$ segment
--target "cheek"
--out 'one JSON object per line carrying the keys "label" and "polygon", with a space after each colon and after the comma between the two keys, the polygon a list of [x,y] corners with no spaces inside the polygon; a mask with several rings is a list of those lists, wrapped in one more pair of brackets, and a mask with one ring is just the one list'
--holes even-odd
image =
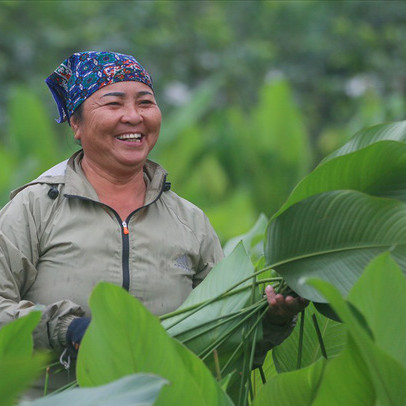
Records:
{"label": "cheek", "polygon": [[158,108],[158,111],[155,116],[154,119],[154,126],[155,130],[157,133],[157,135],[159,135],[160,127],[161,127],[161,123],[162,119],[160,110]]}

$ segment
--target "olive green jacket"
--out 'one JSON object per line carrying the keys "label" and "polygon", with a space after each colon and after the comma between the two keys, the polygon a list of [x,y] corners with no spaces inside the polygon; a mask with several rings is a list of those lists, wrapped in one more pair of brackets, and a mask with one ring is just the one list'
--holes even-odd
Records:
{"label": "olive green jacket", "polygon": [[67,160],[57,165],[32,182],[13,192],[10,201],[0,212],[0,326],[27,313],[37,306],[43,313],[41,321],[34,333],[35,348],[52,348],[58,350],[66,345],[65,339],[67,327],[74,317],[89,315],[88,296],[99,281],[107,281],[123,287],[142,302],[153,314],[160,315],[174,310],[184,301],[191,291],[223,256],[221,245],[205,214],[198,208],[169,190],[165,170],[155,163],[147,161],[144,171],[144,176],[147,186],[145,205],[134,212],[123,222],[114,210],[100,202],[96,193],[83,174],[80,164],[82,150]]}

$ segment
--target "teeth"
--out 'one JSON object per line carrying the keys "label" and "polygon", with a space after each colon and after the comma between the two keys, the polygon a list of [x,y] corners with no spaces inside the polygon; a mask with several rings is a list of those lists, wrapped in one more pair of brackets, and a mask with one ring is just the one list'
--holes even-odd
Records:
{"label": "teeth", "polygon": [[116,137],[119,139],[122,140],[140,140],[141,138],[141,134],[137,133],[133,133],[135,134],[124,134]]}

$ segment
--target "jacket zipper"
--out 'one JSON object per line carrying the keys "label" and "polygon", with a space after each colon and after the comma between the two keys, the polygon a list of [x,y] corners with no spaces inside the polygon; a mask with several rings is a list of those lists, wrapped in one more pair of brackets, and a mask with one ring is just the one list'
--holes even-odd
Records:
{"label": "jacket zipper", "polygon": [[[122,286],[125,290],[129,291],[130,280],[129,257],[129,232],[126,221],[122,221],[122,257],[122,269],[123,281]],[[117,213],[118,218],[121,219],[120,218]]]}
{"label": "jacket zipper", "polygon": [[122,221],[121,217],[119,215],[114,209],[107,205],[103,203],[95,201],[94,200],[76,195],[69,195],[65,194],[64,196],[70,198],[77,198],[81,200],[89,201],[95,203],[97,203],[111,210],[114,214],[120,224],[121,228],[122,240],[122,270],[123,280],[122,287],[128,291],[129,291],[130,283],[129,249],[129,233],[128,224],[132,215],[133,215],[140,210],[154,203],[159,199],[162,194],[166,190],[166,176],[164,176],[162,187],[156,198],[148,204],[141,207],[130,213],[126,220]]}

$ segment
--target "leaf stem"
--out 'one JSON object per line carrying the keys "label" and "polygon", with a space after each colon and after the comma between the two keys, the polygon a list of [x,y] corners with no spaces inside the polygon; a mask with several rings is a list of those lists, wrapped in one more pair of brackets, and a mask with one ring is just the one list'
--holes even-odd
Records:
{"label": "leaf stem", "polygon": [[300,369],[301,367],[302,360],[303,342],[304,334],[305,314],[305,308],[301,313],[300,325],[299,336],[298,346],[297,365],[297,369]]}
{"label": "leaf stem", "polygon": [[[230,364],[232,360],[241,348],[243,344],[244,343],[240,343],[234,351],[227,362],[223,367],[221,371],[223,373]],[[268,304],[265,300],[264,303],[260,304],[263,305],[260,307],[266,307],[264,311],[261,314],[261,315],[255,323],[253,327],[254,329],[262,320],[268,310],[267,304],[268,306]],[[260,309],[261,308],[257,309],[260,310]]]}
{"label": "leaf stem", "polygon": [[[200,336],[201,335],[230,322],[236,318],[241,317],[245,313],[249,312],[253,309],[257,308],[257,303],[242,309],[236,312],[225,315],[220,316],[216,318],[197,325],[191,327],[178,333],[171,336],[177,338],[184,343],[185,343]],[[182,335],[202,327],[209,324],[214,323],[219,320],[223,320],[222,322],[214,324],[207,329],[199,332],[194,335],[187,338],[183,340],[179,337]],[[262,298],[261,301],[262,303]]]}
{"label": "leaf stem", "polygon": [[[247,289],[251,288],[252,284],[246,286],[241,288],[240,287],[241,291],[236,289],[241,284],[248,281],[257,275],[264,272],[269,269],[264,268],[263,269],[254,273],[248,277],[231,286],[230,288],[218,295],[204,302],[193,305],[186,308],[179,309],[173,312],[160,316],[160,320],[162,321],[167,319],[190,311],[191,313],[187,314],[182,318],[176,321],[171,325],[165,328],[167,331],[188,317],[200,310],[204,307],[212,303],[225,297],[229,294],[233,295]],[[280,282],[281,278],[278,277],[274,279]]]}
{"label": "leaf stem", "polygon": [[326,359],[328,359],[326,350],[324,344],[323,338],[317,320],[316,314],[313,314],[312,317],[313,322],[316,332],[318,340],[320,345],[320,349],[323,357]]}

